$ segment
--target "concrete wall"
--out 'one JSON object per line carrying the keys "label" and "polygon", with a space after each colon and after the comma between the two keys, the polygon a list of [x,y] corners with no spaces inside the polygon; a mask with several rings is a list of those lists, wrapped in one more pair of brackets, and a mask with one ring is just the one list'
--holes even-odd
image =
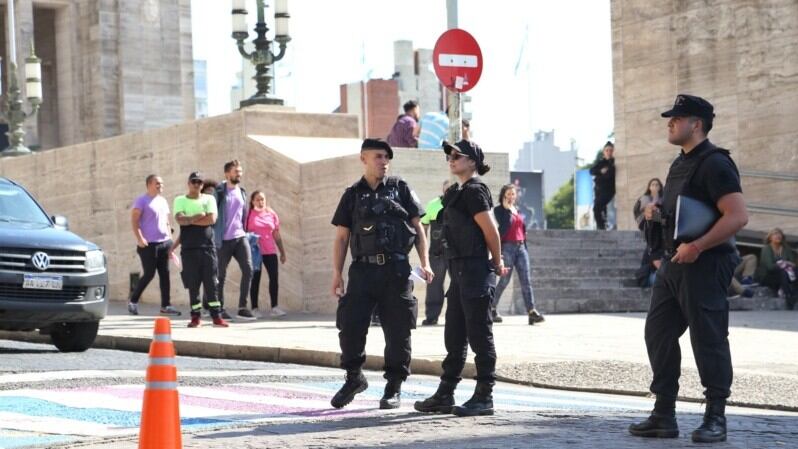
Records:
{"label": "concrete wall", "polygon": [[[68,216],[72,230],[101,246],[108,253],[111,299],[125,300],[128,294],[130,273],[140,271],[129,219],[133,199],[144,192],[144,178],[152,172],[163,177],[168,201],[185,192],[188,173],[198,169],[211,178],[221,179],[223,162],[236,158],[242,161],[244,168],[244,185],[250,192],[256,189],[264,191],[270,204],[280,215],[288,259],[280,272],[280,304],[293,311],[332,312],[337,302],[327,294],[331,278],[331,251],[334,229],[329,222],[343,190],[362,175],[362,167],[359,161],[358,124],[356,116],[344,114],[308,114],[283,112],[254,107],[222,116],[41,152],[28,156],[0,159],[0,175],[20,182],[31,191],[50,213]],[[404,176],[425,203],[438,194],[442,180],[450,176],[442,153],[398,148],[390,173]],[[316,138],[314,147],[306,150],[322,156],[308,162],[305,154],[270,149],[249,136],[297,136]],[[507,178],[507,154],[488,154],[488,163],[494,168],[486,178],[494,194]],[[325,142],[351,138],[354,147],[348,155],[323,158]],[[240,276],[236,263],[231,263],[225,297],[234,305]],[[185,305],[188,300],[176,270],[172,269],[172,296],[174,304]],[[157,282],[145,291],[143,302],[158,303]],[[264,286],[261,301],[265,305],[266,291]],[[423,287],[416,292],[423,302]]]}
{"label": "concrete wall", "polygon": [[791,0],[736,1],[724,0],[693,2],[670,0],[655,2],[636,0],[611,0],[612,26],[617,182],[618,223],[621,229],[633,229],[631,208],[636,198],[642,194],[649,178],[658,177],[664,179],[669,165],[679,150],[666,142],[666,119],[660,118],[659,113],[669,108],[678,93],[689,93],[705,97],[715,105],[716,120],[709,138],[718,145],[730,149],[743,175],[743,189],[751,214],[748,229],[765,230],[779,225],[789,233],[798,233],[798,129],[795,125],[798,121],[798,2]]}

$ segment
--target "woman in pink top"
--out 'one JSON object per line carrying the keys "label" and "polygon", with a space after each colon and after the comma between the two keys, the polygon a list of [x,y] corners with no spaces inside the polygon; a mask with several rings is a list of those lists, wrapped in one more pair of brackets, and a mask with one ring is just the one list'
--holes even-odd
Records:
{"label": "woman in pink top", "polygon": [[[265,195],[260,191],[255,191],[251,194],[250,203],[250,211],[247,222],[247,231],[252,233],[257,234],[259,247],[263,263],[269,278],[269,291],[271,302],[270,316],[275,317],[283,316],[287,313],[278,307],[278,249],[280,263],[286,263],[286,255],[279,231],[280,227],[279,217],[274,210],[267,205]],[[259,284],[260,284],[262,270],[254,271],[250,292],[253,311],[258,307]]]}

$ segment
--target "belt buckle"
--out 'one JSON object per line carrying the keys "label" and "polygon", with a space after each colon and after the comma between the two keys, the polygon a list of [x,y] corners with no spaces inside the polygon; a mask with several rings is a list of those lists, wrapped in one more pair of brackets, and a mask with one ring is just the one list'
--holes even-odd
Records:
{"label": "belt buckle", "polygon": [[378,254],[376,255],[377,265],[384,265],[386,260],[384,254]]}

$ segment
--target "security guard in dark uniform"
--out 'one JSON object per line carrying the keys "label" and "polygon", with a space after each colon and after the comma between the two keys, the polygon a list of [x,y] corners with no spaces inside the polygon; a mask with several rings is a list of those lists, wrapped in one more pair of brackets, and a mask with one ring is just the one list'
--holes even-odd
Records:
{"label": "security guard in dark uniform", "polygon": [[[450,285],[446,295],[448,299],[444,336],[447,355],[442,364],[443,372],[437,392],[425,400],[416,402],[414,406],[417,411],[431,413],[451,413],[460,416],[493,415],[492,389],[495,382],[496,354],[492,330],[491,306],[495,290],[495,273],[506,274],[501,255],[499,232],[492,217],[493,202],[489,189],[476,174],[483,175],[491,169],[484,162],[484,156],[480,147],[471,141],[461,140],[454,145],[444,142],[443,147],[446,153],[451,173],[458,177],[458,183],[450,187],[443,196],[444,251],[449,264]],[[469,343],[475,355],[477,385],[473,396],[461,406],[454,406],[454,391],[461,378]]]}
{"label": "security guard in dark uniform", "polygon": [[[630,426],[629,431],[636,436],[674,438],[679,434],[675,413],[675,402],[678,395],[681,357],[679,338],[689,326],[693,352],[707,401],[707,406],[702,425],[691,434],[694,442],[717,442],[726,440],[725,406],[732,381],[732,368],[728,337],[728,305],[726,294],[735,267],[739,259],[734,250],[734,235],[745,226],[748,220],[738,171],[727,150],[715,147],[706,137],[713,124],[713,106],[702,98],[689,95],[678,95],[672,109],[661,114],[668,119],[668,141],[683,148],[681,153],[671,165],[664,188],[661,210],[650,204],[644,212],[646,219],[662,223],[663,232],[662,244],[665,256],[657,274],[645,327],[645,340],[653,374],[651,390],[656,396],[655,409],[645,421]],[[685,198],[701,201],[719,217],[706,233],[694,238],[676,238],[677,204],[688,202]],[[697,217],[683,208],[679,212],[681,225]]]}
{"label": "security guard in dark uniform", "polygon": [[[332,294],[339,297],[336,320],[341,350],[341,365],[347,372],[345,383],[331,401],[333,407],[340,408],[350,403],[356,395],[369,387],[361,368],[366,359],[365,347],[370,318],[376,306],[380,317],[386,344],[384,353],[386,386],[380,409],[399,408],[401,384],[410,373],[411,351],[411,329],[415,328],[417,313],[417,303],[412,293],[412,282],[409,278],[411,270],[408,258],[409,251],[415,246],[420,259],[422,275],[428,282],[434,277],[427,260],[426,239],[419,219],[420,214],[417,196],[401,178],[386,175],[394,151],[385,141],[378,139],[365,139],[362,145],[360,159],[364,166],[364,176],[344,192],[332,221],[337,228],[333,256],[334,268]],[[342,272],[348,246],[351,246],[352,262],[349,268],[348,284],[344,295]]]}

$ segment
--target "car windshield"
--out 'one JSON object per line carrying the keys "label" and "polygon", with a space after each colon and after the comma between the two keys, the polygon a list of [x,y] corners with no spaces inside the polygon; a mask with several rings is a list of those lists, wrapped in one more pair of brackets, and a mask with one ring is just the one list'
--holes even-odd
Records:
{"label": "car windshield", "polygon": [[0,184],[0,222],[23,223],[28,223],[44,225],[49,225],[51,224],[47,216],[30,196],[24,190],[17,186],[12,184]]}

